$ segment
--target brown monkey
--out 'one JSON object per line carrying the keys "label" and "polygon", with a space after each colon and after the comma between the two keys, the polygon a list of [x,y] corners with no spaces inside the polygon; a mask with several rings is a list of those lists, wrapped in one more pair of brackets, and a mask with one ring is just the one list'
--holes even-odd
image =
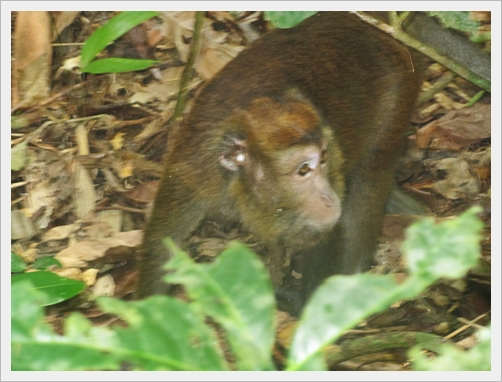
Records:
{"label": "brown monkey", "polygon": [[350,274],[366,270],[369,266],[380,230],[384,206],[392,187],[395,164],[402,147],[403,130],[407,127],[418,90],[419,81],[407,49],[389,36],[345,12],[320,12],[292,29],[272,31],[258,40],[223,69],[200,93],[183,129],[178,133],[168,154],[165,173],[159,189],[151,219],[147,226],[139,259],[138,297],[167,292],[168,288],[161,280],[163,264],[171,257],[161,240],[169,236],[181,247],[203,220],[210,219],[227,223],[240,222],[269,247],[278,246],[296,254],[301,258],[304,287],[292,309],[296,312],[324,278],[336,273]]}

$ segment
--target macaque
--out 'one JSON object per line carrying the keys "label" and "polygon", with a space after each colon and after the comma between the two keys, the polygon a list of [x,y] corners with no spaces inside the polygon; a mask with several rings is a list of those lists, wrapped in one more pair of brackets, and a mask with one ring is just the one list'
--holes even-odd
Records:
{"label": "macaque", "polygon": [[165,171],[140,251],[137,296],[141,298],[156,293],[168,293],[170,287],[162,281],[163,265],[171,257],[161,240],[169,236],[183,249],[187,240],[206,219],[229,224],[240,223],[270,249],[281,248],[301,259],[303,284],[293,308],[296,314],[316,287],[327,277],[334,274],[352,274],[369,269],[380,231],[384,207],[393,185],[393,173],[403,145],[403,133],[408,126],[419,87],[419,76],[406,47],[385,33],[361,21],[357,16],[344,12],[321,12],[291,29],[271,31],[259,39],[226,66],[199,94],[183,128],[177,133],[167,154]]}

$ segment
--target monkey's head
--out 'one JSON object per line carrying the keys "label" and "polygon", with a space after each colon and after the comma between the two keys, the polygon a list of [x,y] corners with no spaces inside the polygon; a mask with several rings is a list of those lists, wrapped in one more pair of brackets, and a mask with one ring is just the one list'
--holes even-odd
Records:
{"label": "monkey's head", "polygon": [[241,215],[241,221],[263,241],[273,244],[286,244],[295,248],[310,247],[331,231],[341,214],[341,202],[344,192],[344,180],[340,169],[343,161],[341,153],[333,138],[332,131],[312,105],[296,93],[292,93],[279,100],[266,97],[256,99],[245,109],[234,114],[228,122],[219,159],[225,171],[230,172],[230,193]]}

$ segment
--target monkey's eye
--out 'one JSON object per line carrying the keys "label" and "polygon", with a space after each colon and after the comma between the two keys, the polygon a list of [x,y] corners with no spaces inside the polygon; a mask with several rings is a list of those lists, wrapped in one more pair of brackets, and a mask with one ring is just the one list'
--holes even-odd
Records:
{"label": "monkey's eye", "polygon": [[310,165],[307,163],[303,163],[300,168],[299,167],[298,173],[300,176],[304,176],[308,174],[309,173],[311,169],[310,170]]}

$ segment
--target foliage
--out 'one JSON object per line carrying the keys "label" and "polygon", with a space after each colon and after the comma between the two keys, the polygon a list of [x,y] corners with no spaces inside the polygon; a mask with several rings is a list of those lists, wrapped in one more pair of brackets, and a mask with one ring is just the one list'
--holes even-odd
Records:
{"label": "foliage", "polygon": [[422,353],[421,347],[415,347],[409,351],[409,355],[413,360],[414,370],[421,371],[491,371],[491,327],[481,328],[477,333],[479,343],[467,352],[461,350],[450,344],[442,344],[440,351],[440,356],[432,360]]}
{"label": "foliage", "polygon": [[[352,327],[369,315],[385,310],[397,301],[409,299],[419,294],[428,286],[443,277],[460,277],[476,264],[479,253],[479,233],[483,224],[474,216],[480,209],[474,208],[454,219],[437,225],[432,218],[424,219],[410,226],[407,231],[407,238],[404,243],[404,254],[411,274],[405,282],[398,284],[392,275],[383,275],[361,274],[349,276],[332,276],[314,294],[312,300],[305,309],[293,340],[289,359],[288,370],[321,370],[325,368],[322,352],[323,348],[339,338],[344,331]],[[451,247],[457,244],[461,247]]]}
{"label": "foliage", "polygon": [[[166,277],[170,282],[182,284],[191,302],[185,302],[166,296],[155,296],[142,301],[126,302],[109,298],[99,298],[98,302],[103,311],[117,314],[129,324],[127,328],[94,327],[78,313],[74,313],[65,321],[65,336],[56,335],[45,322],[41,310],[35,304],[43,304],[46,297],[23,282],[13,284],[12,307],[12,368],[18,370],[118,370],[125,361],[135,370],[272,370],[271,352],[274,339],[274,305],[272,289],[263,265],[251,251],[241,244],[234,244],[211,264],[196,264],[183,252],[175,249],[174,257],[168,266],[172,272]],[[326,370],[322,352],[325,347],[350,328],[369,315],[387,308],[394,302],[415,296],[440,277],[460,277],[476,263],[479,252],[479,232],[481,225],[475,215],[479,209],[471,209],[457,218],[436,225],[432,219],[425,219],[409,228],[405,248],[411,275],[405,282],[398,285],[391,275],[382,276],[367,274],[331,277],[316,291],[301,318],[292,342],[287,363],[287,370]],[[490,346],[485,344],[466,353],[455,354],[446,349],[445,358],[438,358],[435,365],[428,366],[427,361],[413,352],[417,368],[438,368],[441,363],[448,369],[453,361],[457,367],[473,368],[474,363],[464,364],[462,359],[475,351],[490,360]],[[453,257],[452,245],[461,246]],[[232,358],[232,363],[225,358],[224,354]]]}
{"label": "foliage", "polygon": [[11,272],[15,273],[11,278],[11,285],[14,287],[18,283],[29,281],[32,288],[43,292],[46,297],[44,305],[53,305],[69,299],[81,293],[85,288],[85,283],[83,282],[59,276],[52,272],[44,270],[53,266],[61,267],[60,262],[51,257],[46,257],[38,259],[30,266],[28,267],[24,260],[18,255],[11,252]]}
{"label": "foliage", "polygon": [[290,28],[298,24],[309,17],[317,13],[317,11],[264,11],[264,19],[271,21],[275,28]]}
{"label": "foliage", "polygon": [[469,18],[470,11],[431,11],[426,13],[429,15],[438,18],[445,27],[450,28],[456,29],[460,31],[467,32],[471,34],[475,34],[477,29],[480,25],[480,22]]}
{"label": "foliage", "polygon": [[15,253],[11,251],[11,273],[20,273],[30,269],[42,270],[46,270],[50,267],[54,267],[61,268],[62,266],[58,260],[53,257],[49,256],[39,258],[35,260],[31,266],[28,266],[23,258]]}
{"label": "foliage", "polygon": [[27,150],[28,146],[28,141],[24,141],[14,146],[11,149],[11,171],[18,171],[22,170],[25,166],[27,162],[28,158]]}
{"label": "foliage", "polygon": [[151,60],[127,59],[123,58],[110,58],[93,61],[97,54],[103,50],[104,48],[134,27],[147,20],[157,15],[157,12],[149,11],[135,11],[133,12],[124,12],[120,13],[111,19],[104,25],[96,30],[86,41],[81,52],[81,71],[95,74],[124,72],[147,69],[157,61]]}
{"label": "foliage", "polygon": [[[475,215],[480,209],[476,207],[471,209],[454,219],[444,221],[440,224],[435,224],[433,218],[429,217],[415,223],[407,231],[407,239],[403,242],[403,247],[407,261],[407,266],[413,278],[419,278],[430,284],[441,277],[454,278],[462,277],[470,267],[475,266],[479,252],[480,231],[483,227],[482,222],[477,219]],[[458,259],[465,259],[460,263]]]}
{"label": "foliage", "polygon": [[272,369],[270,352],[274,336],[273,320],[274,306],[271,287],[263,265],[250,250],[241,245],[234,245],[219,256],[215,263],[208,265],[197,265],[182,252],[177,250],[171,266],[179,270],[173,278],[190,285],[186,292],[198,299],[192,303],[186,303],[167,296],[154,296],[143,301],[125,302],[110,298],[99,298],[98,303],[104,311],[117,314],[128,323],[129,327],[113,329],[102,327],[94,327],[78,313],[73,313],[65,323],[65,337],[53,333],[44,321],[41,311],[34,308],[36,302],[46,304],[40,293],[22,282],[13,286],[12,305],[12,368],[16,370],[118,370],[124,360],[128,362],[136,369],[153,370],[225,370],[229,368],[212,327],[206,324],[206,315],[215,317],[215,321],[227,330],[228,340],[236,356],[236,366],[241,369]]}
{"label": "foliage", "polygon": [[455,29],[463,32],[467,32],[471,41],[481,43],[491,40],[491,32],[488,31],[480,32],[479,28],[481,24],[479,21],[470,19],[470,11],[437,11],[435,12],[426,12],[430,16],[437,17],[445,27]]}
{"label": "foliage", "polygon": [[32,264],[33,268],[40,270],[45,270],[51,267],[62,268],[62,266],[60,262],[55,258],[50,256],[45,256],[47,257],[43,257],[36,259],[34,263]]}
{"label": "foliage", "polygon": [[[225,330],[230,345],[236,358],[236,367],[241,370],[273,370],[270,354],[274,339],[274,332],[273,318],[275,303],[273,296],[273,289],[263,264],[250,250],[241,244],[233,243],[230,248],[222,253],[213,264],[207,264],[197,265],[184,253],[178,250],[176,256],[168,264],[168,268],[176,272],[167,276],[166,280],[172,283],[182,284],[193,301],[191,307],[201,315],[208,315]],[[169,246],[174,250],[172,241]]]}
{"label": "foliage", "polygon": [[13,289],[16,284],[26,281],[29,281],[32,288],[43,292],[47,297],[45,305],[51,305],[59,303],[69,299],[81,293],[85,288],[85,283],[81,281],[71,279],[59,276],[52,272],[48,271],[35,271],[37,272],[22,273],[11,277],[11,285]]}
{"label": "foliage", "polygon": [[[49,299],[47,295],[36,289],[27,281],[12,284],[11,352],[11,369],[15,371],[22,370],[72,370],[95,369],[106,369],[114,367],[113,358],[94,351],[95,346],[93,340],[88,338],[91,324],[80,315],[76,313],[66,321],[67,332],[65,336],[58,336],[46,322],[42,310],[38,305],[47,305]],[[93,327],[92,331],[97,341],[104,342],[109,339],[109,331]]]}
{"label": "foliage", "polygon": [[17,273],[25,271],[27,267],[22,257],[12,252],[11,253],[11,272],[13,273]]}

